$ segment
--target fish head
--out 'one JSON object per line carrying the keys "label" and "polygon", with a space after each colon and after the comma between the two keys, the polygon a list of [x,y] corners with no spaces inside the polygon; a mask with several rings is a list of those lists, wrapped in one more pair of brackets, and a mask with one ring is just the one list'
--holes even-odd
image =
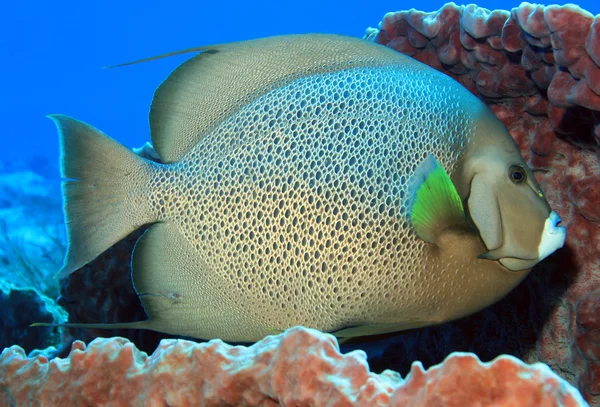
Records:
{"label": "fish head", "polygon": [[563,246],[567,230],[562,226],[558,226],[561,220],[558,214],[552,210],[534,176],[532,171],[525,162],[512,138],[502,123],[494,117],[486,117],[491,122],[477,129],[481,134],[474,138],[474,146],[465,159],[466,165],[462,173],[467,216],[478,231],[487,251],[478,257],[498,261],[506,268],[513,271],[527,270]]}

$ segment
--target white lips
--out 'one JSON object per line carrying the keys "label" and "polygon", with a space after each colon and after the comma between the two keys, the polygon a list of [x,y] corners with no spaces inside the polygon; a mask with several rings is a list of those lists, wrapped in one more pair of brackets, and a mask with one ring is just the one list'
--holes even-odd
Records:
{"label": "white lips", "polygon": [[546,220],[545,223],[540,244],[538,249],[539,257],[539,262],[563,246],[566,236],[566,228],[561,226],[557,226],[561,219],[559,215],[556,212],[552,211]]}

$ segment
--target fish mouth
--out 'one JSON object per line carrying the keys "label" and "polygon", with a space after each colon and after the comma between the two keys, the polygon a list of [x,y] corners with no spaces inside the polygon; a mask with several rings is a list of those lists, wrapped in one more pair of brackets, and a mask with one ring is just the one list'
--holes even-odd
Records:
{"label": "fish mouth", "polygon": [[538,248],[539,262],[558,249],[563,247],[566,237],[566,228],[558,225],[563,221],[558,214],[553,210],[545,222],[541,240]]}
{"label": "fish mouth", "polygon": [[511,256],[507,256],[506,251],[501,248],[488,252],[477,257],[492,260],[497,260],[505,267],[513,271],[517,271],[529,269],[544,259],[563,246],[566,238],[566,228],[559,225],[562,220],[556,212],[552,211],[544,223],[544,227],[538,248],[537,257],[531,258],[524,258]]}
{"label": "fish mouth", "polygon": [[566,228],[562,226],[559,227],[558,225],[562,222],[562,220],[558,214],[554,211],[552,211],[548,219],[550,220],[554,228],[553,231],[555,234],[556,230],[563,229],[567,230],[566,229]]}

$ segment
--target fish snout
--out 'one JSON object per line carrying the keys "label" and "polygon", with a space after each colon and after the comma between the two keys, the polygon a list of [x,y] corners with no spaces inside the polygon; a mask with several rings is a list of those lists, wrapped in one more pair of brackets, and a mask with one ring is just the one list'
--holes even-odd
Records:
{"label": "fish snout", "polygon": [[561,224],[562,220],[558,214],[554,211],[553,210],[550,214],[548,219],[552,222],[553,226],[557,229],[559,228],[566,229],[563,227],[557,227],[560,222]]}
{"label": "fish snout", "polygon": [[554,211],[552,211],[547,219],[546,219],[542,236],[538,250],[539,256],[539,262],[563,246],[566,236],[566,228],[563,226],[558,226],[562,220],[558,214]]}

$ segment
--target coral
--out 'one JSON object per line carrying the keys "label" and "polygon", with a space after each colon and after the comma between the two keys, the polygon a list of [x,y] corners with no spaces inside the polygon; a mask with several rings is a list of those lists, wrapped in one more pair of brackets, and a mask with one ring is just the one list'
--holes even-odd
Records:
{"label": "coral", "polygon": [[510,356],[502,356],[489,363],[481,363],[476,356],[460,353],[452,354],[440,365],[425,371],[419,363],[414,364],[410,373],[405,379],[393,371],[376,374],[369,371],[364,352],[356,351],[342,355],[333,336],[296,326],[277,336],[270,336],[249,347],[227,345],[218,339],[203,344],[182,340],[164,340],[150,357],[123,338],[96,339],[86,347],[83,342],[75,341],[67,358],[49,360],[43,355],[27,358],[17,345],[7,349],[0,355],[0,405],[82,406],[87,405],[135,406],[147,405],[180,407],[201,405],[270,406],[282,405],[323,406],[478,406],[483,405],[506,406],[586,406],[578,391],[541,364],[527,365]]}
{"label": "coral", "polygon": [[[525,3],[509,11],[491,11],[471,5],[460,7],[451,2],[436,12],[428,13],[412,10],[385,14],[379,30],[369,29],[366,37],[413,57],[454,78],[485,102],[506,125],[535,173],[551,205],[561,216],[568,229],[566,247],[535,269],[525,284],[508,297],[517,307],[506,301],[481,313],[490,322],[499,319],[510,325],[500,331],[503,337],[495,339],[506,346],[502,349],[519,355],[529,362],[543,360],[580,389],[590,403],[600,406],[600,362],[598,305],[600,270],[600,16],[595,17],[574,5],[547,7]],[[471,344],[482,339],[481,331],[465,334],[464,342]],[[464,321],[445,329],[447,335],[464,332]],[[441,347],[434,359],[457,345],[447,340],[448,347]],[[545,324],[527,329],[541,318]],[[479,316],[468,319],[471,323]],[[562,289],[552,282],[559,282]]]}
{"label": "coral", "polygon": [[[574,337],[578,350],[582,353],[583,357],[589,361],[580,378],[580,383],[585,385],[584,389],[593,394],[600,394],[600,371],[596,368],[600,363],[600,289],[593,292],[589,293],[577,303],[575,311],[576,316]],[[586,368],[591,365],[593,368]]]}
{"label": "coral", "polygon": [[49,278],[60,264],[64,251],[64,243],[61,226],[63,222],[60,206],[60,195],[57,181],[28,170],[20,170],[13,168],[14,172],[0,173],[0,279],[22,287],[32,287],[47,295],[54,297],[58,292],[58,282]]}
{"label": "coral", "polygon": [[33,321],[58,323],[66,320],[66,314],[61,308],[56,306],[52,300],[32,288],[18,288],[0,280],[0,347],[3,348],[17,343],[28,352],[38,348],[41,349],[58,342],[61,334],[57,328],[44,328],[37,330],[30,329],[29,326]]}

